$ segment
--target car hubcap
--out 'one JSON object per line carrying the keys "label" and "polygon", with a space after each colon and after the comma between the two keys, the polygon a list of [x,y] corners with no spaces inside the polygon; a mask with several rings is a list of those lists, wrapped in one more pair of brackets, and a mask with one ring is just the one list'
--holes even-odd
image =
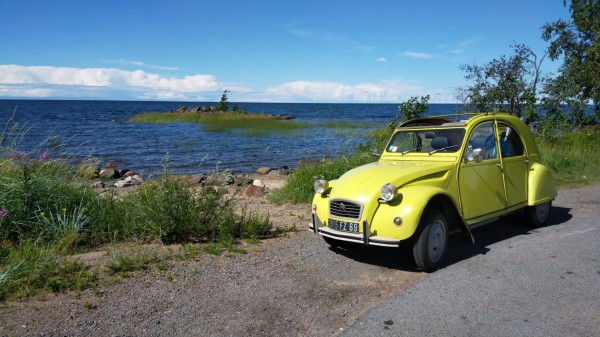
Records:
{"label": "car hubcap", "polygon": [[544,222],[547,218],[549,214],[550,207],[550,203],[542,203],[544,204],[537,205],[536,208],[536,215],[538,219],[540,222]]}
{"label": "car hubcap", "polygon": [[429,256],[432,262],[437,262],[441,257],[444,250],[446,238],[444,227],[440,219],[432,224],[428,239],[428,250]]}

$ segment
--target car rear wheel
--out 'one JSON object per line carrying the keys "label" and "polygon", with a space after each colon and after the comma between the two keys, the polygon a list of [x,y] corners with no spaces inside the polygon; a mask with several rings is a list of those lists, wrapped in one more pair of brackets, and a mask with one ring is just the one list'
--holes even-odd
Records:
{"label": "car rear wheel", "polygon": [[528,225],[534,228],[542,227],[547,225],[549,221],[551,208],[551,201],[544,203],[533,206],[529,206],[525,208],[525,212],[528,220]]}
{"label": "car rear wheel", "polygon": [[440,210],[434,209],[425,211],[416,234],[416,240],[413,246],[413,256],[418,267],[425,272],[432,272],[441,267],[445,256],[448,240],[448,226],[446,218]]}

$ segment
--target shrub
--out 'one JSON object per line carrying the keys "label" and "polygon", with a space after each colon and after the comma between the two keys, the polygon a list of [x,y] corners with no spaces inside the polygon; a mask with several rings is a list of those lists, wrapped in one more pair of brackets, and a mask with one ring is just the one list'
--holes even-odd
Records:
{"label": "shrub", "polygon": [[313,163],[299,167],[288,179],[285,185],[280,189],[269,195],[269,199],[273,202],[281,204],[286,202],[299,203],[306,203],[311,201],[314,194],[313,184],[316,179],[322,179],[329,180],[336,179],[344,173],[353,168],[372,162],[376,159],[369,153],[360,152],[349,156],[342,156],[332,161]]}

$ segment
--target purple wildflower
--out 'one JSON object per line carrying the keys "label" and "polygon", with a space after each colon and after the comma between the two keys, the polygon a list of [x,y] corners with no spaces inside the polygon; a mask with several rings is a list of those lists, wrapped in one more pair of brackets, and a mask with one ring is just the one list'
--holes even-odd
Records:
{"label": "purple wildflower", "polygon": [[0,209],[0,218],[4,218],[8,216],[8,210],[3,208],[4,209]]}
{"label": "purple wildflower", "polygon": [[11,155],[13,158],[14,159],[18,159],[22,158],[26,156],[26,153],[21,151],[17,151],[13,150],[11,154]]}
{"label": "purple wildflower", "polygon": [[49,158],[50,154],[48,151],[45,151],[41,153],[38,158],[39,161],[43,161]]}

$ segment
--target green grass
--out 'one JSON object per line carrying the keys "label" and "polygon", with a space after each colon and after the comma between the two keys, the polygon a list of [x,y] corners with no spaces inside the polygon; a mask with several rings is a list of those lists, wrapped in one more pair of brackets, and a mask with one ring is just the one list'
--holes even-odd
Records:
{"label": "green grass", "polygon": [[600,144],[600,129],[596,128],[574,132],[566,133],[552,140],[547,140],[540,138],[536,140],[541,153],[543,162],[551,168],[558,185],[562,187],[573,187],[591,184],[600,181],[600,156],[598,152],[598,144]]}
{"label": "green grass", "polygon": [[324,179],[329,180],[336,179],[344,173],[352,168],[372,162],[377,159],[368,153],[362,152],[352,155],[339,157],[335,160],[315,163],[310,163],[300,167],[289,177],[285,185],[281,188],[268,196],[270,201],[280,204],[288,202],[293,203],[309,203],[314,194],[313,184],[316,179]]}
{"label": "green grass", "polygon": [[238,132],[243,135],[250,136],[262,136],[274,133],[286,133],[319,127],[335,129],[337,134],[348,134],[350,130],[362,128],[375,128],[379,126],[377,123],[362,123],[347,121],[327,121],[315,123],[305,122],[300,122],[296,120],[284,120],[280,117],[258,113],[238,113],[234,112],[212,113],[195,113],[179,114],[155,112],[139,114],[129,118],[127,121],[137,123],[157,123],[161,124],[172,123],[193,123],[202,124],[205,130],[211,132]]}
{"label": "green grass", "polygon": [[294,120],[283,120],[281,117],[257,113],[248,114],[231,112],[221,113],[198,113],[178,114],[154,112],[152,113],[145,113],[136,115],[128,119],[129,122],[140,123],[193,123],[202,124],[205,130],[212,132],[230,132],[237,131],[243,134],[251,136],[260,136],[275,132],[286,132],[304,129],[312,127],[312,123],[298,122]]}
{"label": "green grass", "polygon": [[5,247],[0,268],[0,300],[18,300],[33,296],[44,290],[52,292],[59,292],[67,290],[81,290],[95,286],[98,275],[97,271],[88,270],[81,260],[68,260],[61,258],[54,247],[47,245],[40,245],[29,240],[9,249]]}

